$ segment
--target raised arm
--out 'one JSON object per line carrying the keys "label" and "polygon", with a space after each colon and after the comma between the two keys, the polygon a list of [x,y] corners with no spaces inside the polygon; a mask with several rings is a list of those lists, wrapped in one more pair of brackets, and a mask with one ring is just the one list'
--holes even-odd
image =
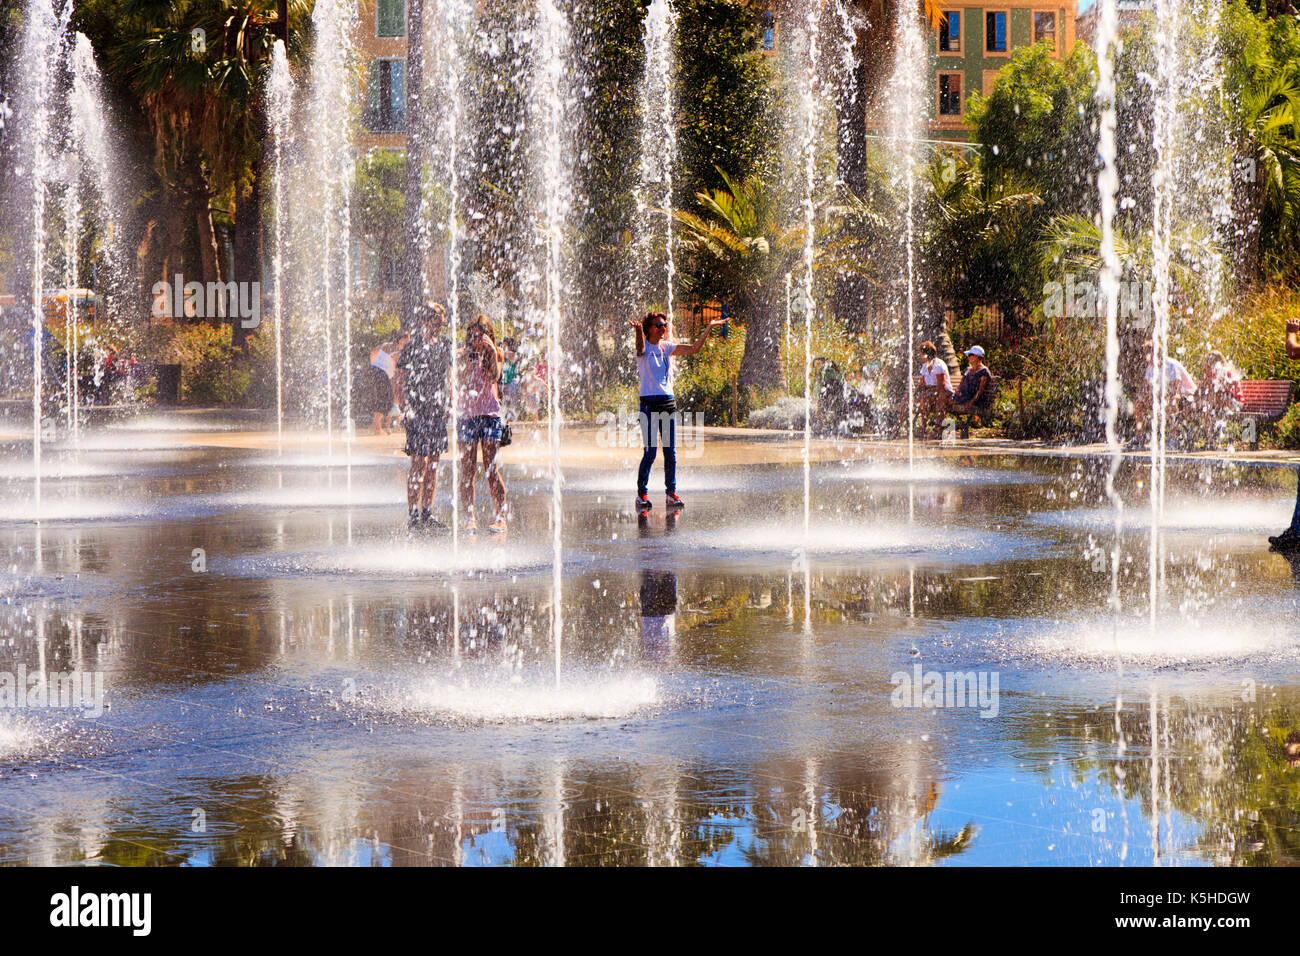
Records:
{"label": "raised arm", "polygon": [[1286,321],[1286,355],[1288,359],[1300,359],[1300,342],[1297,342],[1297,334],[1300,333],[1300,319],[1293,318]]}
{"label": "raised arm", "polygon": [[631,319],[628,324],[635,330],[635,352],[638,357],[644,355],[644,341],[643,328],[640,320],[635,319]]}
{"label": "raised arm", "polygon": [[709,321],[699,336],[694,342],[685,344],[678,344],[672,353],[676,357],[686,357],[698,353],[706,342],[713,328],[728,321],[722,318],[714,318]]}

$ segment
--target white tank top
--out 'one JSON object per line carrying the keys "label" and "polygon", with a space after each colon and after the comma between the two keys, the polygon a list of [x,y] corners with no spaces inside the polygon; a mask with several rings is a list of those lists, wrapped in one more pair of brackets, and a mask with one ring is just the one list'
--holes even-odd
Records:
{"label": "white tank top", "polygon": [[371,364],[376,367],[380,368],[387,376],[390,380],[394,378],[396,367],[396,357],[385,349],[381,347]]}

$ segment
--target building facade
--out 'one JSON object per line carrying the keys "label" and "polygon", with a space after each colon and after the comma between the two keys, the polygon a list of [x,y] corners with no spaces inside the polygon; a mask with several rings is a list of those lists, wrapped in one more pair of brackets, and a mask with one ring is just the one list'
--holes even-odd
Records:
{"label": "building facade", "polygon": [[[1117,24],[1120,31],[1137,26],[1141,14],[1144,10],[1153,9],[1153,0],[1116,0]],[[1091,45],[1094,44],[1100,12],[1100,4],[1095,1],[1076,18],[1076,31],[1078,39]]]}
{"label": "building facade", "polygon": [[1055,57],[1067,55],[1075,43],[1077,0],[1054,3],[1009,3],[986,7],[942,6],[943,22],[938,30],[932,30],[929,44],[932,57],[930,92],[932,103],[930,128],[933,139],[969,140],[971,128],[966,118],[968,98],[977,91],[986,96],[990,93],[998,75],[1016,50],[1038,43],[1049,44]]}

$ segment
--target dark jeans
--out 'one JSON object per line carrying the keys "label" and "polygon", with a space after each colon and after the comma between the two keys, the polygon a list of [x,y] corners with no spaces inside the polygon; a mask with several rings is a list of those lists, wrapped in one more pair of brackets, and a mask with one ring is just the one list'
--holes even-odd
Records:
{"label": "dark jeans", "polygon": [[665,487],[668,494],[675,494],[676,482],[676,435],[677,413],[674,399],[670,397],[660,398],[644,398],[640,400],[640,422],[644,451],[638,471],[637,496],[646,495],[650,471],[656,456],[658,442],[662,439],[664,458]]}
{"label": "dark jeans", "polygon": [[1298,533],[1300,533],[1300,472],[1298,472],[1297,479],[1297,499],[1290,527]]}

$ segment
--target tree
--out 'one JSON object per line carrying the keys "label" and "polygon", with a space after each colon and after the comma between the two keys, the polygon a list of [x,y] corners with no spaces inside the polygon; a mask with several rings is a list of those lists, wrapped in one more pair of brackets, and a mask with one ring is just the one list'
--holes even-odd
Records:
{"label": "tree", "polygon": [[688,259],[683,284],[699,296],[731,300],[746,329],[745,349],[739,373],[738,385],[764,388],[775,387],[781,380],[780,352],[781,332],[777,318],[778,298],[784,294],[783,276],[792,266],[805,237],[803,227],[782,222],[776,193],[755,175],[738,184],[722,169],[716,170],[725,187],[696,194],[696,200],[704,215],[676,209],[674,217],[684,227],[681,242]]}
{"label": "tree", "polygon": [[1036,211],[1044,202],[1030,179],[1017,173],[1005,172],[987,177],[978,166],[948,153],[936,154],[924,177],[922,259],[927,265],[925,274],[935,293],[926,297],[934,306],[927,311],[927,336],[935,340],[951,369],[956,367],[957,357],[946,327],[943,305],[949,304],[960,314],[965,314],[978,304],[995,301],[1004,316],[1014,316],[1026,297],[1026,273],[1037,275],[1031,238],[1035,227]]}
{"label": "tree", "polygon": [[1047,44],[1042,43],[1016,50],[987,98],[976,91],[968,100],[968,118],[974,127],[974,138],[980,145],[982,177],[992,181],[1009,172],[1031,182],[1043,200],[1042,213],[1047,217],[1063,212],[1092,212],[1096,205],[1095,163],[1086,159],[1096,153],[1096,57],[1087,44],[1078,44],[1064,59],[1056,59]]}
{"label": "tree", "polygon": [[[214,206],[226,212],[235,226],[235,279],[254,282],[260,275],[261,189],[265,127],[263,83],[275,38],[276,0],[131,0],[123,5],[103,0],[86,0],[78,5],[78,21],[103,56],[106,72],[136,98],[146,121],[161,191],[158,215],[167,217],[165,259],[152,258],[162,275],[185,269],[204,282],[217,279],[222,271],[212,219]],[[290,0],[287,54],[297,60],[305,49],[300,28],[310,14],[311,0]],[[160,231],[151,225],[143,231],[150,246]],[[240,322],[233,323],[238,342],[245,334]]]}
{"label": "tree", "polygon": [[[368,151],[357,159],[351,210],[355,234],[365,238],[381,269],[387,263],[396,261],[403,247],[406,203],[405,190],[408,159],[404,151],[376,148]],[[376,299],[381,299],[385,288],[382,282],[375,284]]]}
{"label": "tree", "polygon": [[696,194],[726,186],[715,170],[725,169],[739,182],[755,175],[770,181],[776,176],[776,148],[779,138],[778,96],[771,58],[763,53],[760,45],[762,5],[729,0],[682,0],[678,6],[682,53],[679,57],[678,108],[680,117],[678,170],[674,185],[676,207],[685,208]]}

